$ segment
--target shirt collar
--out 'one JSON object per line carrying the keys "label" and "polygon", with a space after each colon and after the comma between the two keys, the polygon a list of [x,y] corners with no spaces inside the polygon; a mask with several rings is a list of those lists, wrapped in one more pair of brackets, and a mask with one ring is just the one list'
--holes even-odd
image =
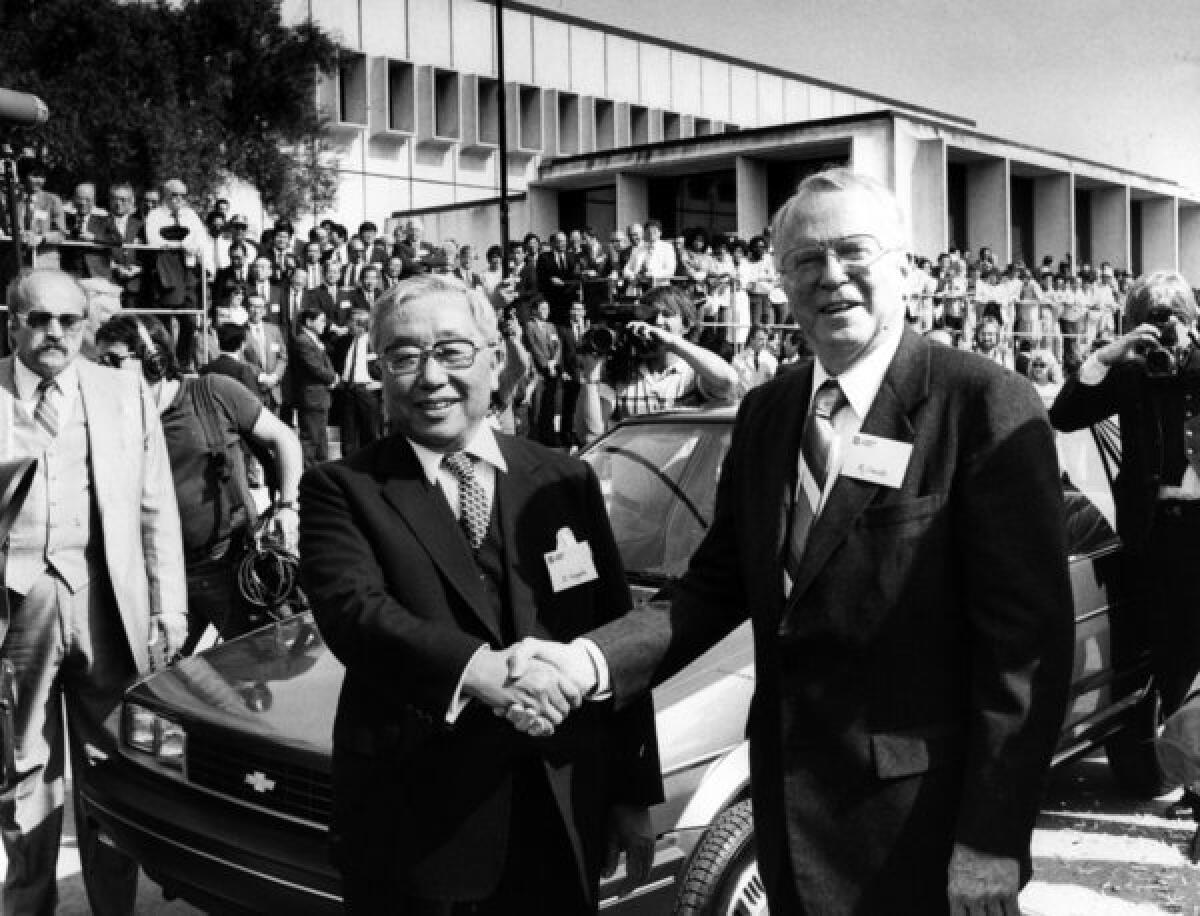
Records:
{"label": "shirt collar", "polygon": [[[33,400],[37,395],[37,389],[42,380],[42,376],[29,369],[19,357],[14,357],[14,379],[19,399],[23,401]],[[73,362],[66,366],[55,378],[59,389],[65,396],[78,389],[77,370]]]}
{"label": "shirt collar", "polygon": [[[837,379],[849,405],[859,417],[865,419],[898,348],[902,330],[849,367]],[[817,358],[814,365],[813,394],[831,376]]]}
{"label": "shirt collar", "polygon": [[[491,426],[485,422],[481,422],[463,450],[473,458],[486,462],[500,472],[507,472],[507,466]],[[434,450],[405,436],[411,446],[429,483],[433,485],[437,483],[439,471],[446,453]]]}

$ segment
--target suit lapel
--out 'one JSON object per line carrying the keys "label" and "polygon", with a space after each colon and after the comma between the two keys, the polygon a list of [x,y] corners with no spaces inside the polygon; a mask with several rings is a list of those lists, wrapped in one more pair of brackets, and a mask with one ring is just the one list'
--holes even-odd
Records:
{"label": "suit lapel", "polygon": [[500,622],[494,616],[479,578],[479,572],[448,503],[439,488],[430,485],[412,449],[401,436],[392,438],[392,446],[380,452],[378,472],[385,479],[383,494],[448,581],[485,626],[498,644],[503,640]]}
{"label": "suit lapel", "polygon": [[[504,558],[509,601],[513,617],[514,634],[518,639],[535,634],[537,611],[535,593],[529,578],[535,573],[525,566],[525,561],[536,563],[540,557],[536,544],[526,547],[518,539],[517,518],[530,504],[532,494],[536,487],[540,469],[537,465],[524,460],[525,456],[515,450],[504,436],[497,434],[496,438],[508,468],[507,472],[496,472],[496,494],[501,534],[504,546]],[[529,525],[528,519],[522,530],[543,531],[541,524]],[[552,549],[554,544],[548,544],[546,549]]]}
{"label": "suit lapel", "polygon": [[[910,418],[911,410],[927,396],[929,366],[928,343],[906,328],[900,344],[860,431],[874,436],[910,443],[915,441],[916,432]],[[785,608],[783,627],[787,629],[787,617],[829,559],[836,547],[844,541],[855,522],[882,486],[840,475],[833,485],[826,503],[811,529],[802,559]]]}
{"label": "suit lapel", "polygon": [[10,356],[0,361],[0,391],[3,397],[3,402],[0,406],[0,459],[10,460],[15,457],[15,448],[13,440],[14,410],[16,399],[15,374],[14,365],[15,356]]}
{"label": "suit lapel", "polygon": [[79,358],[76,363],[80,385],[81,401],[86,421],[90,459],[93,468],[103,468],[113,473],[92,474],[96,495],[96,502],[103,520],[105,507],[111,504],[108,498],[109,488],[115,483],[118,489],[121,485],[119,469],[130,467],[129,459],[121,454],[121,436],[113,433],[126,428],[120,417],[120,407],[124,399],[114,395],[104,372]]}

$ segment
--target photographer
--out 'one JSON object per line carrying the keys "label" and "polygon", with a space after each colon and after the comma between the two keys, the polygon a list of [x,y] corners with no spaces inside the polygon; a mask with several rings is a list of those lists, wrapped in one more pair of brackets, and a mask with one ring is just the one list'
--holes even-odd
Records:
{"label": "photographer", "polygon": [[[1196,350],[1196,301],[1187,280],[1177,272],[1156,272],[1138,280],[1130,290],[1127,311],[1131,331],[1094,351],[1085,361],[1077,377],[1068,382],[1050,410],[1051,423],[1059,430],[1070,432],[1119,414],[1123,465],[1114,485],[1118,530],[1132,559],[1130,568],[1139,571],[1146,581],[1135,583],[1144,596],[1154,672],[1165,716],[1177,709],[1200,666],[1200,578],[1194,574],[1194,554],[1200,535],[1200,355]],[[1191,806],[1194,814],[1200,814],[1200,798],[1188,793],[1179,807]]]}
{"label": "photographer", "polygon": [[685,336],[695,324],[695,313],[690,294],[679,287],[655,287],[643,297],[640,307],[649,313],[646,320],[630,322],[624,329],[630,344],[619,348],[610,361],[609,371],[616,392],[616,419],[667,410],[674,406],[691,406],[712,401],[733,401],[737,390],[738,376],[733,367],[716,354],[688,340]]}

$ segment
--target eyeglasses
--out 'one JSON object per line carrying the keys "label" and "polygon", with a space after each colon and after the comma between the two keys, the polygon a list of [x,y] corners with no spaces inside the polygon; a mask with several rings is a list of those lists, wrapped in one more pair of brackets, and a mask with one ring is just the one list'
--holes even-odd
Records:
{"label": "eyeglasses", "polygon": [[381,357],[381,362],[390,374],[397,376],[413,375],[418,373],[425,357],[431,357],[445,370],[464,370],[473,367],[477,354],[486,347],[465,339],[442,340],[426,348],[403,347],[390,350]]}
{"label": "eyeglasses", "polygon": [[23,320],[28,327],[35,330],[46,330],[52,321],[56,320],[64,332],[71,332],[82,328],[85,318],[82,314],[68,313],[55,313],[39,310],[32,310],[24,313]]}
{"label": "eyeglasses", "polygon": [[860,275],[866,272],[887,253],[898,250],[894,247],[886,247],[874,236],[867,234],[858,234],[814,244],[790,250],[783,255],[780,262],[780,272],[793,277],[802,284],[810,284],[816,281],[826,268],[828,256],[832,253],[844,272],[850,275]]}

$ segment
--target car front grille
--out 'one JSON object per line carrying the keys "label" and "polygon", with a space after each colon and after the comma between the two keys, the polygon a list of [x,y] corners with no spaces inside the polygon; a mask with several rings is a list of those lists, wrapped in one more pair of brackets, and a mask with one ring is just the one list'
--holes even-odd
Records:
{"label": "car front grille", "polygon": [[328,774],[312,768],[286,761],[273,754],[258,752],[189,734],[187,745],[187,771],[189,781],[201,787],[294,817],[326,826],[330,823],[332,810],[332,785]]}

